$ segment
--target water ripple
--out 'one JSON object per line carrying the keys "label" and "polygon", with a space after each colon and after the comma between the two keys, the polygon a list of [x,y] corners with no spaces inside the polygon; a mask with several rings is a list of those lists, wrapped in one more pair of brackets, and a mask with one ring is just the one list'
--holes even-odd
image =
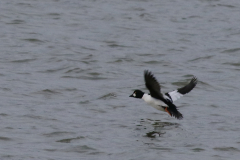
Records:
{"label": "water ripple", "polygon": [[70,138],[62,139],[55,142],[66,143],[71,143],[71,141],[80,140],[80,139],[84,139],[84,137],[80,136],[75,138]]}
{"label": "water ripple", "polygon": [[4,137],[0,136],[0,141],[11,141],[13,139],[6,137]]}
{"label": "water ripple", "polygon": [[223,53],[234,53],[240,51],[240,48],[232,48],[234,49],[228,49],[221,52]]}

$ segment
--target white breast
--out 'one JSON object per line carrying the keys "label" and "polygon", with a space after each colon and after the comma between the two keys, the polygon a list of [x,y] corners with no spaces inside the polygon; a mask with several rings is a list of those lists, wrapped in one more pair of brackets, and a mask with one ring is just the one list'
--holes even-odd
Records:
{"label": "white breast", "polygon": [[168,107],[165,103],[160,100],[154,98],[147,94],[144,94],[142,98],[146,103],[159,110],[164,111],[163,106],[166,107]]}

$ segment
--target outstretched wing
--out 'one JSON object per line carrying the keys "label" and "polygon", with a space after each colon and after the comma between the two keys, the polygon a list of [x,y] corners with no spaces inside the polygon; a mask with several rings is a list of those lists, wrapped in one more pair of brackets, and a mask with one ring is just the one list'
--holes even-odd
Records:
{"label": "outstretched wing", "polygon": [[151,96],[158,99],[162,99],[162,95],[160,91],[161,88],[159,84],[154,76],[150,71],[146,70],[144,72],[145,84],[148,89],[150,92]]}
{"label": "outstretched wing", "polygon": [[190,92],[196,85],[198,81],[196,77],[193,77],[189,84],[187,84],[187,85],[183,87],[178,89],[171,92],[166,93],[165,95],[171,99],[173,101],[175,101],[180,98],[184,95]]}

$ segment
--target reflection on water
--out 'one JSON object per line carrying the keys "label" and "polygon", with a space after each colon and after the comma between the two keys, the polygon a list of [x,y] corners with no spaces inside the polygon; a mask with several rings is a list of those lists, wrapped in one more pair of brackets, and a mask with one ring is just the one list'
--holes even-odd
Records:
{"label": "reflection on water", "polygon": [[137,126],[137,130],[144,130],[145,134],[144,136],[151,138],[159,137],[166,133],[168,130],[172,130],[174,128],[178,128],[180,124],[176,123],[166,122],[161,122],[161,120],[142,119],[141,119],[139,123],[139,124],[135,125]]}

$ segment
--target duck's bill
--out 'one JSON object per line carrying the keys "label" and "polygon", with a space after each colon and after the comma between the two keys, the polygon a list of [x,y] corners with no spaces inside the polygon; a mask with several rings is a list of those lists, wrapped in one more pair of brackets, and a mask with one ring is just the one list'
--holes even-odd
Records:
{"label": "duck's bill", "polygon": [[131,97],[135,97],[132,95],[128,96]]}

